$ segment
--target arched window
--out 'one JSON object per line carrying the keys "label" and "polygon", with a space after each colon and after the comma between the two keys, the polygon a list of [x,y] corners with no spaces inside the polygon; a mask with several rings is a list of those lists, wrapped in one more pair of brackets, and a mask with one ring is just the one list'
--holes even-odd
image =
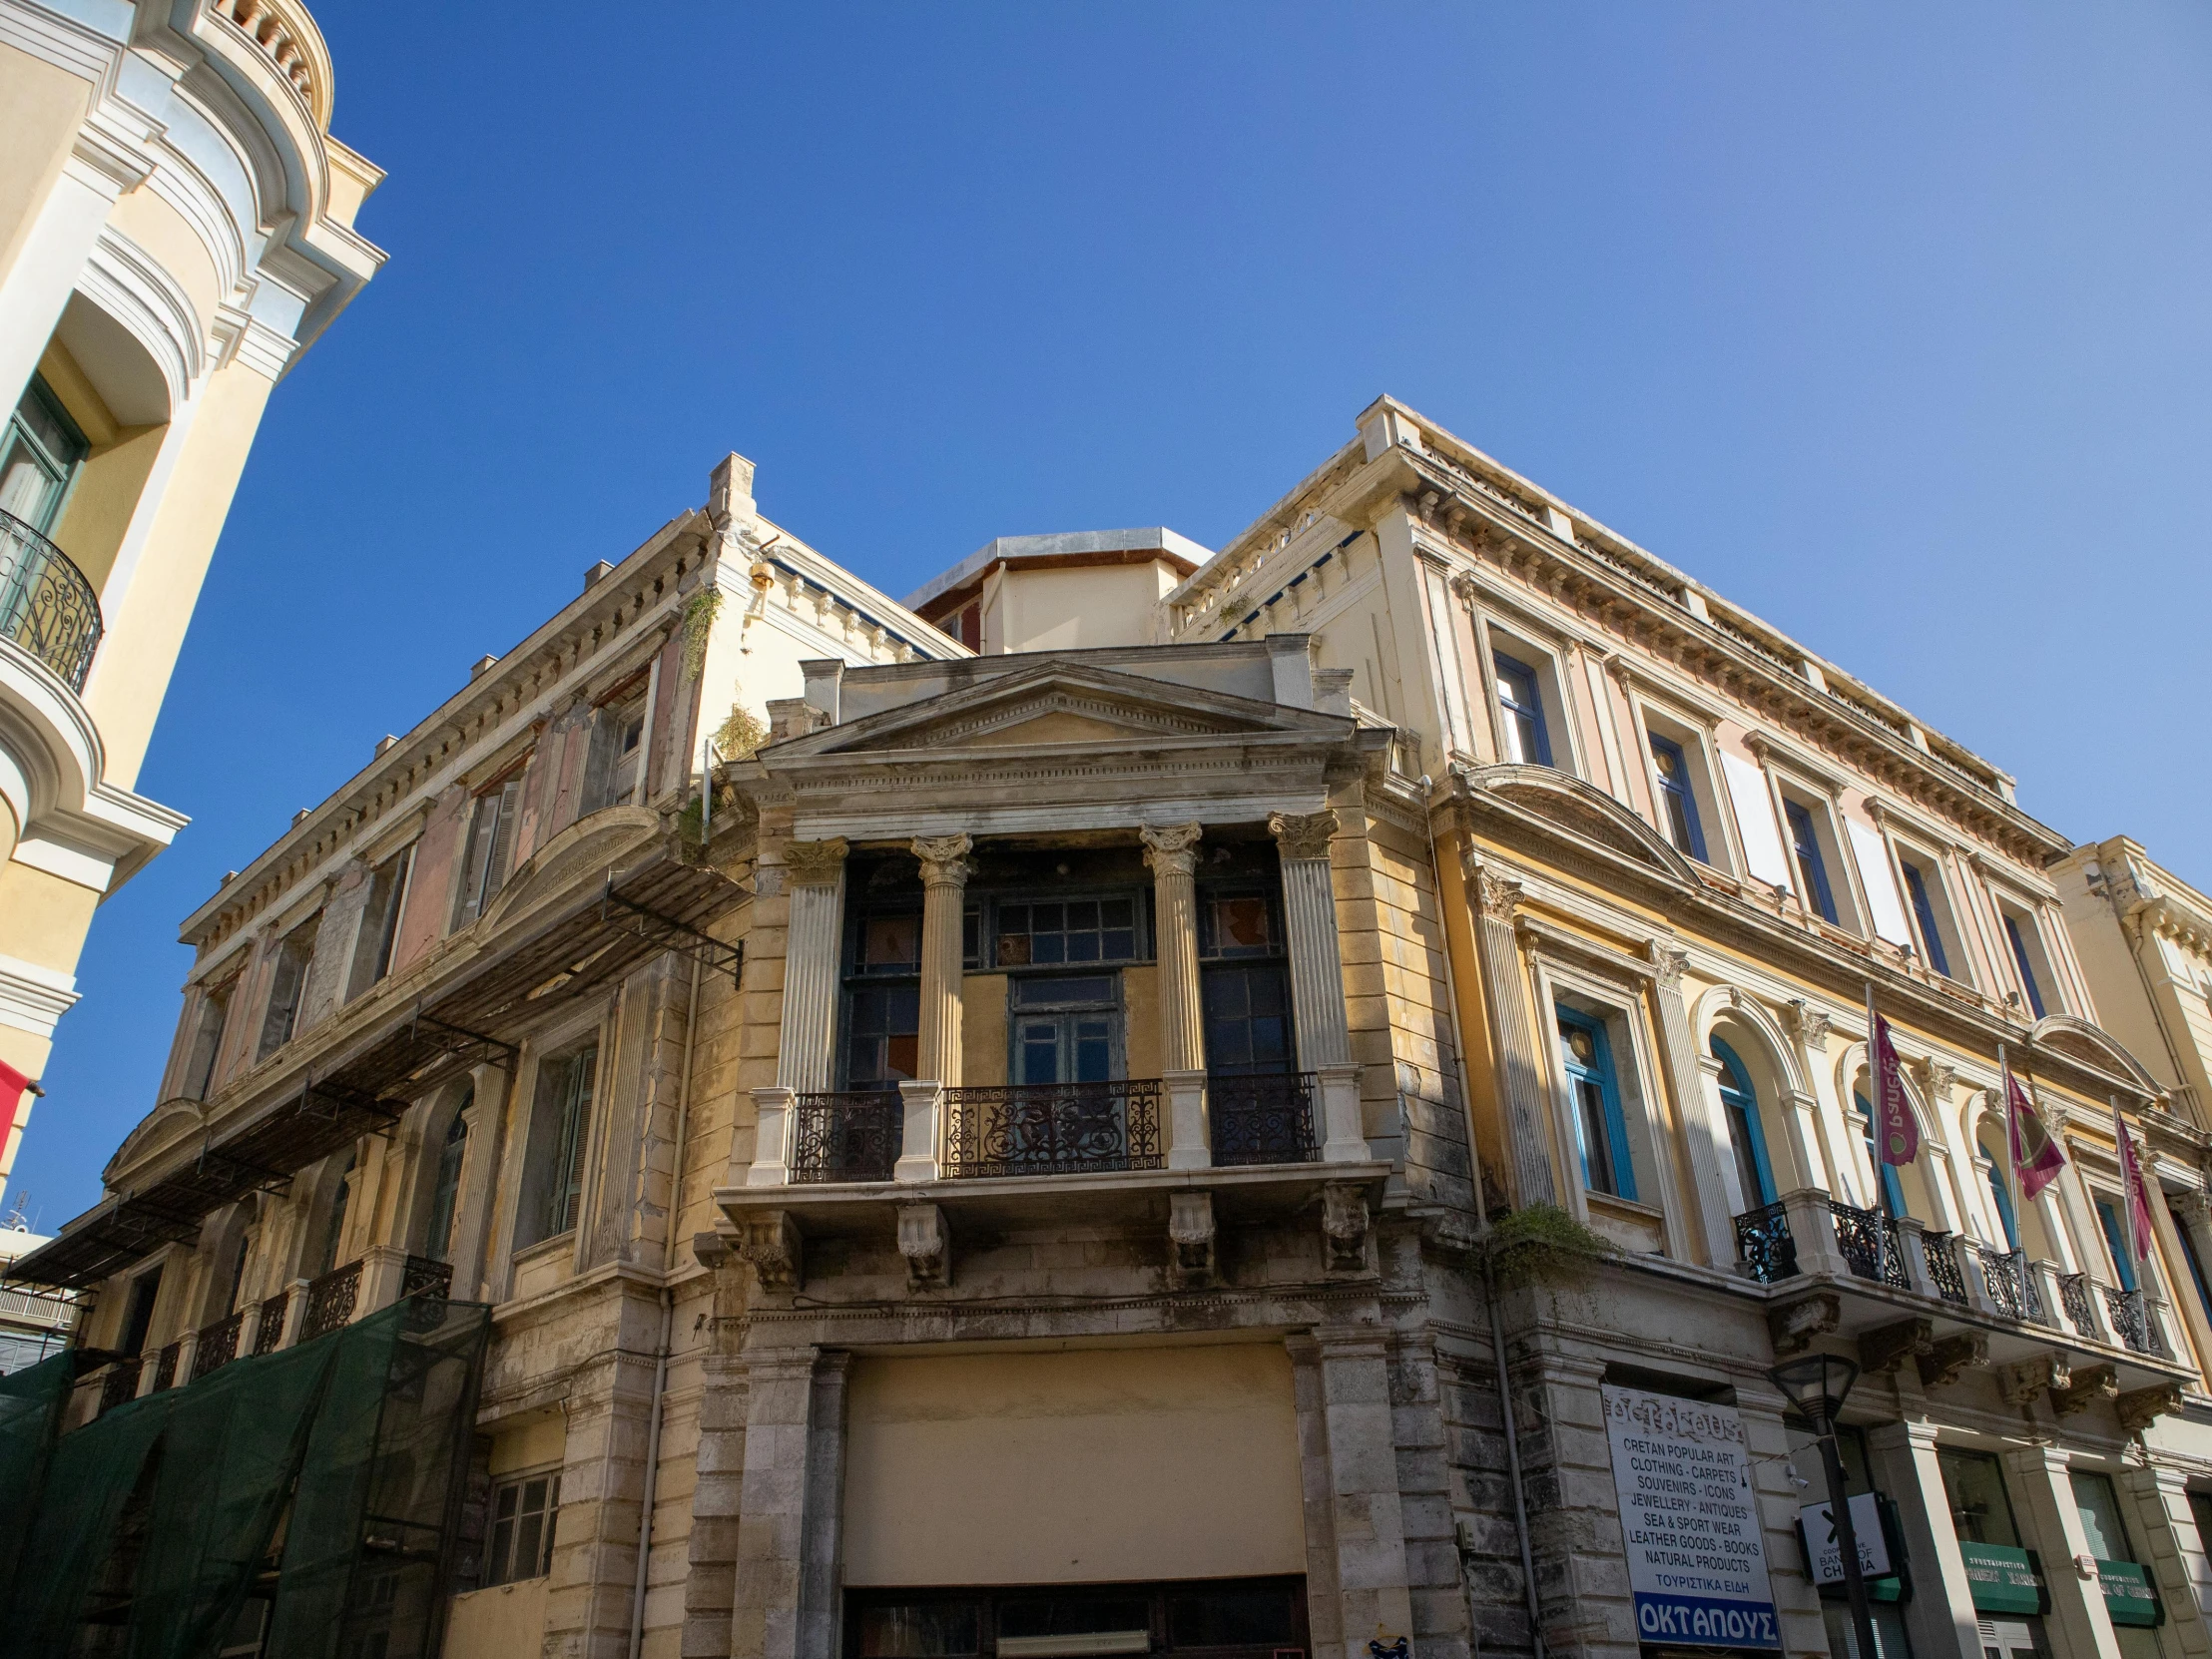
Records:
{"label": "arched window", "polygon": [[1874,1134],[1874,1113],[1864,1093],[1855,1090],[1854,1100],[1862,1119],[1862,1130],[1868,1155],[1877,1175],[1880,1207],[1883,1213],[1893,1218],[1903,1218],[1910,1214],[1896,1167],[1881,1161]]}
{"label": "arched window", "polygon": [[465,1115],[472,1101],[472,1090],[454,1114],[439,1152],[424,1243],[424,1253],[433,1261],[449,1262],[459,1183],[464,1159],[468,1130]]}
{"label": "arched window", "polygon": [[2016,1251],[2021,1247],[2013,1201],[2003,1173],[2003,1165],[1985,1143],[1980,1143],[1979,1149],[1985,1162],[1985,1174],[1991,1193],[1993,1206],[1999,1219],[2008,1249]]}
{"label": "arched window", "polygon": [[349,1205],[356,1159],[350,1150],[346,1155],[341,1175],[331,1197],[314,1273],[310,1277],[319,1277],[335,1268]]}
{"label": "arched window", "polygon": [[1722,1067],[1719,1087],[1743,1196],[1746,1206],[1762,1207],[1776,1203],[1778,1196],[1763,1132],[1759,1102],[1747,1068],[1729,1044],[1716,1036],[1711,1041],[1711,1051]]}

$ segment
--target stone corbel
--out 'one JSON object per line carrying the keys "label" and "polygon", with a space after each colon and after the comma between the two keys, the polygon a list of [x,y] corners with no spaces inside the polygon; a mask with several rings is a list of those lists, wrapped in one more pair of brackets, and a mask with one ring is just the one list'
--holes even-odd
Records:
{"label": "stone corbel", "polygon": [[1785,1017],[1800,1044],[1809,1050],[1824,1052],[1830,1033],[1832,1015],[1829,1011],[1818,1007],[1803,999],[1793,999],[1785,1006]]}
{"label": "stone corbel", "polygon": [[1171,1192],[1169,1222],[1169,1282],[1176,1289],[1198,1288],[1214,1284],[1217,1275],[1216,1224],[1210,1192]]}
{"label": "stone corbel", "polygon": [[1830,1293],[1820,1293],[1770,1310],[1767,1317],[1774,1350],[1778,1359],[1788,1358],[1807,1351],[1817,1337],[1835,1332],[1841,1324],[1840,1298]]}
{"label": "stone corbel", "polygon": [[803,1241],[799,1227],[788,1211],[772,1210],[748,1214],[738,1243],[737,1254],[752,1265],[763,1291],[798,1291],[803,1281]]}
{"label": "stone corbel", "polygon": [[2146,1430],[2160,1414],[2180,1415],[2184,1407],[2179,1383],[2166,1382],[2117,1394],[2112,1403],[2122,1429],[2131,1434]]}
{"label": "stone corbel", "polygon": [[1361,1273],[1369,1269],[1370,1213],[1362,1184],[1330,1181],[1323,1186],[1323,1229],[1327,1268],[1335,1273]]}
{"label": "stone corbel", "polygon": [[731,1238],[718,1231],[694,1233],[692,1243],[695,1259],[703,1266],[713,1270],[721,1269],[738,1258]]}
{"label": "stone corbel", "polygon": [[1917,1358],[1923,1387],[1939,1387],[1955,1382],[1967,1370],[1984,1370],[1988,1363],[1988,1338],[1983,1333],[1963,1333],[1940,1339]]}
{"label": "stone corbel", "polygon": [[897,1247],[906,1264],[909,1290],[944,1289],[950,1284],[950,1237],[941,1207],[930,1203],[908,1203],[897,1207]]}
{"label": "stone corbel", "polygon": [[2000,1398],[2009,1406],[2026,1406],[2045,1390],[2061,1391],[2070,1386],[2072,1373],[2070,1361],[2062,1355],[2047,1354],[1996,1368],[1994,1375]]}
{"label": "stone corbel", "polygon": [[1925,1318],[1912,1318],[1867,1331],[1859,1340],[1862,1370],[1870,1376],[1894,1373],[1908,1358],[1928,1359],[1936,1348],[1932,1322]]}
{"label": "stone corbel", "polygon": [[2115,1369],[2108,1364],[2074,1370],[2065,1389],[2053,1386],[2050,1391],[2052,1405],[2059,1415],[2071,1414],[2101,1400],[2114,1400],[2119,1396]]}

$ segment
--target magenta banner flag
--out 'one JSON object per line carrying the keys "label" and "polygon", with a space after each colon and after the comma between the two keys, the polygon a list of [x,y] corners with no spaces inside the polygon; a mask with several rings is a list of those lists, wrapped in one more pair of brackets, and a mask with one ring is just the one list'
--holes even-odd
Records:
{"label": "magenta banner flag", "polygon": [[2126,1196],[2130,1240],[2135,1260],[2138,1265],[2149,1258],[2152,1245],[2152,1226],[2142,1171],[2133,1141],[2115,1098],[2113,1104],[2115,1132],[2122,1185]]}
{"label": "magenta banner flag", "polygon": [[2031,1201],[2052,1181],[2065,1165],[2065,1156],[2047,1129],[2018,1077],[2011,1071],[2007,1059],[2003,1071],[2010,1139],[2010,1157],[2023,1199]]}
{"label": "magenta banner flag", "polygon": [[1887,1165],[1906,1166],[1916,1161],[1920,1148],[1920,1130],[1909,1100],[1889,1023],[1875,1011],[1872,984],[1868,985],[1869,1061],[1880,1160]]}

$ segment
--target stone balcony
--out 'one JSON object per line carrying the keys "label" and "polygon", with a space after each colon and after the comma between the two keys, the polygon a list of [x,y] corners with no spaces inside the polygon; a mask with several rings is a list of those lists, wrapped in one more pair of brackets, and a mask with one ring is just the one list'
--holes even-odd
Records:
{"label": "stone balcony", "polygon": [[2061,1414],[2103,1398],[2113,1400],[2124,1424],[2140,1427],[2157,1414],[2180,1409],[2180,1388],[2195,1378],[2171,1311],[2161,1300],[2099,1283],[2017,1252],[1998,1252],[1920,1223],[1849,1205],[1818,1189],[1803,1189],[1734,1219],[1741,1276],[1768,1289],[1770,1325],[1779,1357],[1802,1352],[1828,1333],[1856,1339],[1864,1368],[1881,1373],[1912,1362],[1926,1386],[1941,1386],[1973,1371],[1993,1371],[2004,1398],[2017,1403],[2046,1388]]}

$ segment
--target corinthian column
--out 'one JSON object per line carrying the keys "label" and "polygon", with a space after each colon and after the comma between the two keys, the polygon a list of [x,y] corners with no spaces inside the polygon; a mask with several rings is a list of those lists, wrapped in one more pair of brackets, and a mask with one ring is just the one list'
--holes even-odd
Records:
{"label": "corinthian column", "polygon": [[798,1092],[821,1091],[830,1088],[838,973],[846,839],[839,837],[827,840],[789,842],[784,851],[784,867],[790,890],[778,1076],[780,1086]]}
{"label": "corinthian column", "polygon": [[919,861],[924,897],[920,950],[918,1077],[955,1088],[962,1082],[963,936],[964,889],[971,867],[966,859],[973,845],[970,835],[962,834],[914,839],[909,845]]}
{"label": "corinthian column", "polygon": [[1195,823],[1162,828],[1146,827],[1140,830],[1146,862],[1154,872],[1161,1064],[1163,1072],[1204,1071],[1205,1064],[1197,938],[1195,867],[1202,826]]}
{"label": "corinthian column", "polygon": [[1267,824],[1279,846],[1299,1069],[1310,1072],[1351,1061],[1351,1051],[1329,848],[1339,823],[1336,813],[1327,810],[1310,816],[1272,815]]}

